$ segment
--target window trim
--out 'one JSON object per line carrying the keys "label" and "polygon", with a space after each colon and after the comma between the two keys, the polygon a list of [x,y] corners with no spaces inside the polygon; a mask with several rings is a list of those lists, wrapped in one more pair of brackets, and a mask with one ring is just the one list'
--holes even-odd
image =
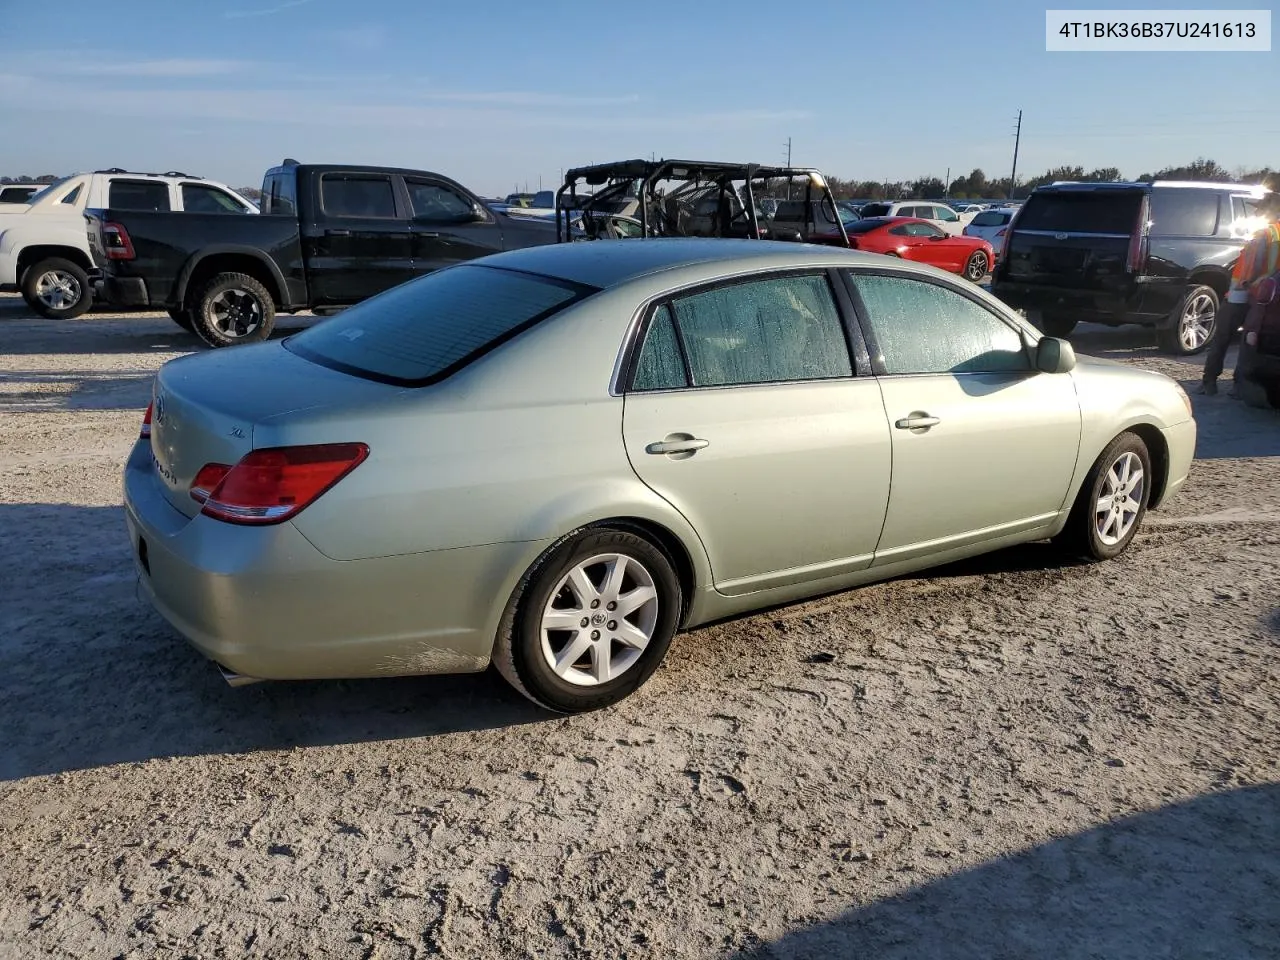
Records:
{"label": "window trim", "polygon": [[[457,225],[469,223],[480,223],[481,221],[466,219],[434,220],[418,216],[413,200],[412,188],[414,184],[436,187],[449,193],[462,200],[469,210],[475,210],[475,202],[452,185],[442,180],[424,176],[405,175],[401,178],[404,188],[407,207],[408,219],[416,222],[447,225]],[[486,215],[486,223],[492,222],[492,215],[485,204],[479,204]]]}
{"label": "window trim", "polygon": [[[878,267],[845,266],[837,268],[841,283],[845,286],[868,349],[870,365],[874,376],[879,379],[895,378],[997,376],[1023,377],[1037,374],[1033,349],[1041,336],[1021,322],[992,306],[962,287],[943,279],[908,270]],[[1027,371],[981,371],[901,373],[889,373],[867,309],[853,281],[854,276],[882,276],[914,281],[940,287],[965,298],[995,317],[1019,335],[1028,364]]]}
{"label": "window trim", "polygon": [[[384,173],[350,173],[338,171],[321,173],[317,180],[317,190],[320,209],[323,216],[338,220],[363,220],[393,222],[409,219],[402,208],[401,188],[397,187],[396,176]],[[389,184],[393,201],[393,212],[391,216],[375,215],[355,215],[343,213],[333,213],[327,207],[325,191],[325,182],[331,179],[337,181],[381,181]]]}
{"label": "window trim", "polygon": [[[872,373],[869,354],[857,321],[852,313],[852,302],[842,293],[843,281],[832,274],[838,269],[826,264],[813,266],[776,268],[697,282],[653,296],[640,305],[628,326],[610,384],[609,396],[620,397],[632,394],[647,396],[679,392],[771,387],[786,384],[798,384],[865,379]],[[845,376],[781,380],[736,384],[695,385],[683,335],[673,304],[674,300],[744,283],[788,278],[792,276],[823,276],[826,280],[843,334],[843,340],[850,359],[851,375]],[[633,386],[640,353],[654,313],[661,306],[671,307],[672,320],[685,367],[687,386],[638,391]]]}

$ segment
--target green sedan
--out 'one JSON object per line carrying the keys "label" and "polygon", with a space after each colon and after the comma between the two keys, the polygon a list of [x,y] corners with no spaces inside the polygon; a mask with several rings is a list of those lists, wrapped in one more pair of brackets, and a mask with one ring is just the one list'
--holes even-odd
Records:
{"label": "green sedan", "polygon": [[540,246],[452,266],[384,293],[285,340],[179,358],[160,369],[144,426],[125,469],[125,513],[142,584],[155,607],[235,684],[260,679],[342,678],[481,671],[493,663],[516,688],[546,708],[570,713],[608,706],[636,690],[658,668],[676,631],[759,608],[856,586],[1027,541],[1053,539],[1070,555],[1104,561],[1127,549],[1145,517],[1186,481],[1197,432],[1186,393],[1166,376],[1075,356],[1068,342],[1041,335],[983,291],[932,268],[850,251],[757,241],[673,240]]}

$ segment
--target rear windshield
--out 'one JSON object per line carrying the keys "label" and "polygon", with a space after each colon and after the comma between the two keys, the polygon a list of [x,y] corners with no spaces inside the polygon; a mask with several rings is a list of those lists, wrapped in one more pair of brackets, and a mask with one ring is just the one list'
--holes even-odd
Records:
{"label": "rear windshield", "polygon": [[1017,230],[1037,230],[1076,233],[1090,233],[1129,234],[1134,229],[1143,194],[1137,191],[1117,191],[1108,190],[1092,192],[1054,192],[1034,194],[1025,202],[1017,226]]}
{"label": "rear windshield", "polygon": [[1010,220],[1012,215],[1007,212],[985,211],[977,214],[971,221],[971,225],[976,226],[998,226],[1007,224]]}
{"label": "rear windshield", "polygon": [[442,380],[486,352],[555,313],[595,292],[595,288],[550,278],[477,265],[464,265],[443,270],[391,289],[285,340],[288,349],[314,362],[360,376],[402,385],[424,385]]}

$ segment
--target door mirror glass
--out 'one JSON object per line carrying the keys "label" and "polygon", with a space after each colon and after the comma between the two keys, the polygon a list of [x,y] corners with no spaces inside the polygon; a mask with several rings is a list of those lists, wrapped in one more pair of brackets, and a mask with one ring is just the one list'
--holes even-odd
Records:
{"label": "door mirror glass", "polygon": [[1036,367],[1041,372],[1052,374],[1065,373],[1070,372],[1075,367],[1075,356],[1073,348],[1069,342],[1063,339],[1051,337],[1044,337],[1039,340],[1036,350]]}
{"label": "door mirror glass", "polygon": [[471,222],[484,222],[489,218],[483,205],[477,203],[472,206]]}

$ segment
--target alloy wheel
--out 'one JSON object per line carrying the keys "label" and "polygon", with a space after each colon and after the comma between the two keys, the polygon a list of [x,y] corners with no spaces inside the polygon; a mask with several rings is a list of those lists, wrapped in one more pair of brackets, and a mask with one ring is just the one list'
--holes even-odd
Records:
{"label": "alloy wheel", "polygon": [[974,254],[968,262],[966,270],[966,277],[974,282],[980,281],[987,272],[987,259],[985,255],[979,252]]}
{"label": "alloy wheel", "polygon": [[1142,506],[1145,479],[1142,461],[1135,453],[1127,451],[1118,457],[1104,475],[1103,485],[1095,505],[1095,528],[1099,539],[1105,546],[1115,546],[1131,532]]}
{"label": "alloy wheel", "polygon": [[49,270],[40,276],[35,283],[36,298],[50,310],[65,310],[77,304],[83,295],[83,289],[79,281],[74,275],[62,270]]}
{"label": "alloy wheel", "polygon": [[540,624],[540,647],[547,664],[560,679],[577,686],[597,686],[618,678],[635,665],[652,639],[658,622],[659,602],[653,575],[634,557],[613,553],[598,555],[577,563],[557,584],[543,612]]}
{"label": "alloy wheel", "polygon": [[248,336],[258,329],[263,320],[262,307],[254,296],[245,290],[233,288],[219,292],[210,302],[210,316],[212,324],[221,334],[228,338],[239,338]]}
{"label": "alloy wheel", "polygon": [[1216,306],[1212,297],[1206,293],[1201,293],[1187,303],[1180,318],[1178,332],[1180,343],[1186,352],[1194,352],[1203,346],[1212,335],[1216,321]]}

